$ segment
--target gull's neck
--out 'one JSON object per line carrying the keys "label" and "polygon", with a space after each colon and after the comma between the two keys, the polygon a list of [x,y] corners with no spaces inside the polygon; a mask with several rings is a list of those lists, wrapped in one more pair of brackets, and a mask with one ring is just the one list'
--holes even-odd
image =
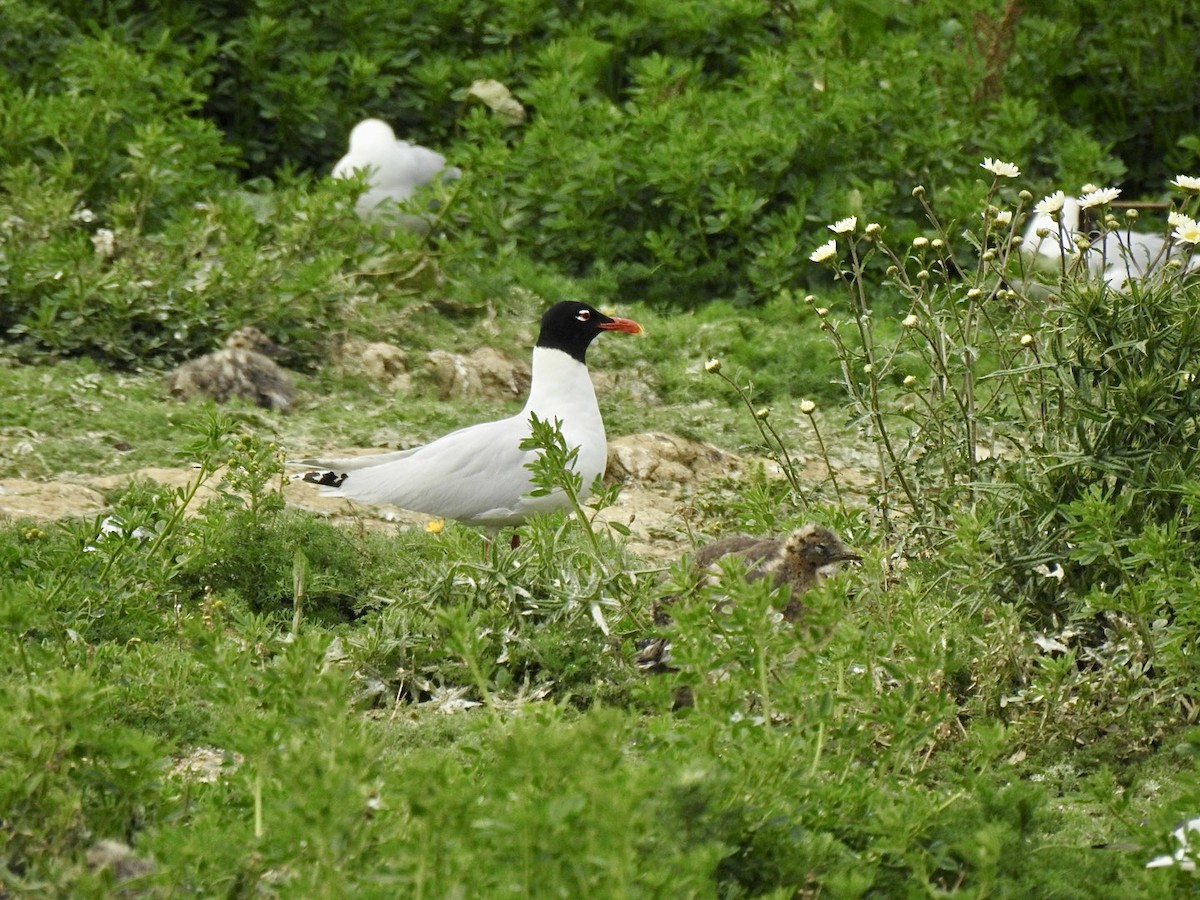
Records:
{"label": "gull's neck", "polygon": [[530,412],[536,412],[541,419],[556,417],[564,420],[573,414],[598,409],[595,393],[586,365],[561,350],[536,346],[533,351],[531,386],[529,396],[522,414],[526,418]]}

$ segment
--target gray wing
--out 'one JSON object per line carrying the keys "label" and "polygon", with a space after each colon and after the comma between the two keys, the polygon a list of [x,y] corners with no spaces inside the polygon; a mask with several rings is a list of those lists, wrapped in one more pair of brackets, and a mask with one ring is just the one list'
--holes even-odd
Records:
{"label": "gray wing", "polygon": [[386,503],[417,512],[481,524],[505,524],[522,521],[533,508],[546,508],[546,498],[524,498],[533,486],[527,464],[535,452],[520,450],[519,443],[529,432],[528,423],[519,416],[462,428],[421,447],[393,453],[344,460],[349,465],[325,465],[329,460],[306,461],[346,476],[338,486],[324,492],[368,503]]}

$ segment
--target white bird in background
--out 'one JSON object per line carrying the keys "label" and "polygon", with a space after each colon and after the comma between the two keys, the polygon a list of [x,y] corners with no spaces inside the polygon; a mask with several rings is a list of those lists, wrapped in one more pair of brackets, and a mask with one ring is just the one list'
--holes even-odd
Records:
{"label": "white bird in background", "polygon": [[1158,856],[1146,863],[1146,868],[1177,867],[1184,871],[1193,872],[1197,870],[1196,849],[1191,843],[1189,838],[1192,833],[1200,833],[1200,818],[1193,818],[1183,823],[1172,833],[1177,845],[1176,849],[1173,854]]}
{"label": "white bird in background", "polygon": [[1090,245],[1086,252],[1086,263],[1091,274],[1102,274],[1105,281],[1113,290],[1126,291],[1129,280],[1143,277],[1162,265],[1167,258],[1167,240],[1166,235],[1122,230],[1106,233],[1101,237],[1090,229],[1081,232],[1081,205],[1075,197],[1065,197],[1057,222],[1046,213],[1034,214],[1027,227],[1022,242],[1023,249],[1036,255],[1053,260],[1059,265],[1066,256],[1068,266],[1081,251],[1074,239],[1081,234]]}
{"label": "white bird in background", "polygon": [[454,167],[447,168],[445,157],[433,150],[397,139],[391,126],[378,119],[370,118],[359,123],[352,129],[349,139],[349,151],[335,165],[331,176],[336,179],[349,179],[361,172],[366,175],[368,187],[356,202],[356,212],[364,219],[380,214],[389,214],[387,207],[406,201],[422,186],[440,177],[445,181],[460,177],[461,171]]}
{"label": "white bird in background", "polygon": [[323,493],[375,504],[391,504],[401,508],[492,529],[519,524],[533,514],[566,508],[569,502],[560,490],[534,498],[532,476],[527,466],[538,451],[520,449],[521,442],[531,435],[530,414],[553,424],[557,419],[567,448],[580,448],[573,469],[582,479],[585,495],[608,461],[605,430],[585,361],[586,348],[603,330],[639,334],[643,328],[631,319],[611,318],[582,302],[562,301],[547,309],[533,353],[531,389],[523,410],[512,417],[462,428],[423,446],[391,453],[335,460],[307,459],[293,463],[316,469],[295,477],[324,486]]}

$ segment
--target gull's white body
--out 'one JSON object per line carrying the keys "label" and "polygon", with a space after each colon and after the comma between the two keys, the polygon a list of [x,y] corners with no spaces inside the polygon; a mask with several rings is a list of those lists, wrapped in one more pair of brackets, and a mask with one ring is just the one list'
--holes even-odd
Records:
{"label": "gull's white body", "polygon": [[[1093,274],[1102,273],[1106,283],[1115,290],[1124,291],[1129,280],[1143,277],[1163,264],[1168,256],[1164,251],[1167,245],[1166,237],[1159,234],[1123,231],[1108,234],[1090,245],[1086,256],[1088,269]],[[1047,214],[1036,214],[1026,228],[1022,243],[1025,250],[1059,262],[1066,256],[1069,264],[1080,252],[1073,238],[1080,233],[1080,206],[1075,198],[1065,198],[1060,214],[1061,222],[1057,222]],[[1046,234],[1039,237],[1038,230],[1045,230]]]}
{"label": "gull's white body", "polygon": [[352,178],[359,172],[366,172],[369,188],[357,199],[356,210],[361,217],[369,216],[382,204],[403,202],[413,195],[419,187],[432,181],[440,175],[445,178],[454,178],[461,174],[457,168],[446,168],[445,156],[430,149],[397,139],[391,126],[379,119],[366,119],[355,126],[349,137],[349,152],[338,161],[332,172],[334,178]]}
{"label": "gull's white body", "polygon": [[580,448],[574,469],[582,478],[585,493],[606,468],[607,450],[604,426],[586,365],[557,349],[537,347],[533,351],[532,382],[529,398],[522,411],[512,417],[462,428],[425,445],[393,453],[339,460],[300,460],[299,465],[323,467],[348,476],[339,488],[325,488],[321,492],[374,504],[390,504],[409,510],[492,528],[522,523],[531,514],[564,508],[568,503],[560,491],[538,497],[527,496],[533,486],[527,465],[536,451],[520,450],[520,444],[530,433],[530,413],[552,423],[558,419],[567,448]]}

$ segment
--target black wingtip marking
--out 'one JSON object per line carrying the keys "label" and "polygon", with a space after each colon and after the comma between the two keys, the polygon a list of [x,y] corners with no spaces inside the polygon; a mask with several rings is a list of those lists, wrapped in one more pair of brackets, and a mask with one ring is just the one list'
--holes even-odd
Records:
{"label": "black wingtip marking", "polygon": [[311,471],[306,473],[302,476],[303,481],[319,485],[340,488],[348,477],[347,473],[336,473],[332,471]]}

